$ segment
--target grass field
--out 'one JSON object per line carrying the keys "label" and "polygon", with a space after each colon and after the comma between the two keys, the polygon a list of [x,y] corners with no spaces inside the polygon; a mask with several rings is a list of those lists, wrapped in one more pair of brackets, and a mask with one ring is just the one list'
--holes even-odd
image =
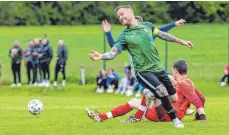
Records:
{"label": "grass field", "polygon": [[[71,83],[67,83],[67,87],[64,91],[24,86],[20,88],[10,88],[8,85],[0,86],[0,135],[41,135],[98,134],[141,134],[145,135],[150,134],[154,134],[175,135],[225,135],[229,134],[229,87],[220,88],[217,81],[223,73],[223,70],[227,62],[228,26],[216,24],[200,24],[196,25],[186,25],[185,27],[172,29],[170,33],[182,38],[190,40],[194,43],[195,48],[191,50],[173,43],[169,43],[169,71],[174,60],[181,59],[185,59],[189,65],[189,75],[196,85],[206,97],[206,104],[205,108],[207,115],[208,123],[192,122],[193,116],[188,116],[182,120],[186,127],[181,130],[174,129],[172,123],[156,122],[158,123],[149,122],[130,124],[121,124],[119,121],[131,115],[131,113],[126,116],[106,121],[102,123],[94,123],[85,115],[85,108],[97,109],[102,112],[108,111],[117,105],[127,102],[130,98],[108,94],[99,95],[94,93],[94,84],[89,84],[85,86],[79,86],[76,81],[80,78],[80,66],[84,65],[87,78],[94,77],[102,66],[102,62],[93,62],[89,59],[88,54],[91,49],[103,52],[103,35],[102,30],[99,25],[89,26],[76,26],[72,27],[66,26],[46,27],[0,27],[0,38],[1,42],[0,47],[0,58],[3,63],[3,79],[7,84],[11,84],[12,76],[10,66],[10,60],[8,56],[8,52],[14,39],[19,39],[23,48],[27,46],[27,40],[31,38],[42,36],[46,33],[54,49],[54,53],[56,53],[57,47],[56,43],[58,38],[63,38],[68,46],[69,50],[69,57],[67,67],[67,77]],[[27,103],[34,98],[39,98],[44,104],[45,108],[41,115],[37,116],[30,115],[27,109]],[[122,75],[124,62],[128,61],[127,53],[124,52],[114,60],[107,62],[107,67],[114,67],[115,70]],[[162,62],[164,62],[164,42],[157,39],[156,45],[160,53]],[[117,26],[113,26],[112,30],[115,38],[124,27]],[[25,69],[23,66],[23,83],[27,82],[25,74]],[[56,60],[52,60],[51,70],[52,70]]]}
{"label": "grass field", "polygon": [[[183,119],[186,128],[180,130],[173,128],[173,123],[143,121],[145,123],[125,124],[120,123],[119,121],[126,118],[135,112],[133,111],[125,116],[106,121],[102,123],[96,123],[87,117],[85,112],[85,108],[88,107],[92,109],[96,109],[102,112],[105,112],[120,104],[127,102],[130,98],[122,96],[116,96],[112,94],[102,94],[104,95],[95,94],[92,90],[94,86],[90,85],[85,87],[81,86],[70,85],[65,91],[60,91],[56,92],[51,90],[43,91],[42,89],[25,87],[20,89],[16,89],[3,88],[0,98],[0,117],[1,121],[0,132],[1,135],[52,135],[65,135],[74,134],[78,135],[93,134],[97,135],[108,134],[114,135],[119,134],[126,134],[130,135],[135,134],[141,134],[145,135],[152,134],[161,134],[163,131],[163,135],[192,135],[196,134],[201,135],[224,135],[228,134],[229,122],[229,101],[228,97],[206,97],[206,104],[205,108],[207,115],[208,123],[194,122],[192,121],[194,116],[188,116]],[[44,104],[44,111],[38,116],[31,115],[27,110],[27,105],[28,101],[35,98],[40,99]]]}

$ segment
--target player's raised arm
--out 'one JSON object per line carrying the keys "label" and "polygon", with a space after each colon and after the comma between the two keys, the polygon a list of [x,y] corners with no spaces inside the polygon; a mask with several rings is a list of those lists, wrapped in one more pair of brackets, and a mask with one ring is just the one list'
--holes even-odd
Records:
{"label": "player's raised arm", "polygon": [[181,19],[173,23],[171,23],[167,25],[163,26],[159,28],[160,31],[167,32],[173,28],[177,26],[178,27],[183,26],[184,25],[186,21],[183,19]]}
{"label": "player's raised arm", "polygon": [[103,21],[102,22],[102,27],[105,33],[109,44],[111,48],[112,48],[115,43],[115,42],[112,36],[110,30],[111,32],[111,25],[107,22],[109,21],[105,20]]}
{"label": "player's raised arm", "polygon": [[111,51],[107,52],[103,54],[101,54],[93,50],[92,49],[90,55],[89,53],[90,58],[94,61],[103,60],[110,60],[114,58],[119,54],[120,54],[120,52],[118,48],[114,47],[112,47]]}
{"label": "player's raised arm", "polygon": [[155,28],[153,30],[153,34],[159,38],[166,41],[180,43],[182,45],[186,46],[190,48],[193,48],[193,44],[189,41],[182,40],[168,33],[160,31],[159,29]]}

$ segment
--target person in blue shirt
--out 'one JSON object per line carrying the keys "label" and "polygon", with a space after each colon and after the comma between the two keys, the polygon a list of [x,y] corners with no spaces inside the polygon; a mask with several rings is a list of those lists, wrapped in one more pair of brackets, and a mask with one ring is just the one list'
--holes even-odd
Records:
{"label": "person in blue shirt", "polygon": [[[102,23],[102,27],[105,33],[110,47],[112,48],[115,43],[115,41],[110,31],[111,31],[111,25],[107,22],[109,21],[105,20]],[[163,26],[159,28],[160,31],[167,32],[173,28],[176,27],[182,26],[184,25],[186,21],[183,19],[181,19],[173,23],[171,23],[167,25]],[[135,16],[135,19],[139,22],[143,22],[143,18],[140,16]],[[153,42],[156,40],[156,36],[152,36]],[[175,98],[177,97],[173,97],[172,96],[172,100],[174,98],[174,99],[176,102]],[[144,89],[143,87],[140,89]]]}

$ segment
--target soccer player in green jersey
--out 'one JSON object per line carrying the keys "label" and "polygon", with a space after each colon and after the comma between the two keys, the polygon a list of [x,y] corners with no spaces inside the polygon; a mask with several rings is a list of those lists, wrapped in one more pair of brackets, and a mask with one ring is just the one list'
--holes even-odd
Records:
{"label": "soccer player in green jersey", "polygon": [[166,85],[172,86],[171,82],[168,77],[162,65],[156,48],[153,44],[152,39],[152,35],[156,36],[163,40],[179,43],[182,45],[187,46],[191,48],[194,47],[190,41],[185,41],[175,37],[167,33],[161,31],[154,27],[153,23],[147,22],[137,22],[134,15],[132,7],[128,5],[124,5],[116,8],[115,10],[116,14],[119,19],[121,24],[127,27],[119,36],[114,46],[111,50],[112,51],[102,54],[92,50],[90,56],[91,59],[95,61],[102,60],[110,60],[117,56],[125,48],[129,53],[131,55],[133,71],[139,83],[140,83],[154,93],[157,98],[161,99],[162,104],[165,110],[167,111],[168,115],[172,120],[176,128],[183,128],[184,126],[182,122],[176,117],[175,111],[170,102],[167,95],[172,95],[176,93],[175,89],[171,86],[170,89],[166,89]]}

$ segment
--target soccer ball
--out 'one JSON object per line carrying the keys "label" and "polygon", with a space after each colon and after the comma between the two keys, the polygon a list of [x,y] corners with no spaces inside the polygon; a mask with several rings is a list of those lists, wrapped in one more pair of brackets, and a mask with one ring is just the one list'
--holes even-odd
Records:
{"label": "soccer ball", "polygon": [[31,114],[36,115],[40,114],[41,113],[43,109],[43,105],[41,101],[36,99],[32,100],[28,103],[28,110]]}

